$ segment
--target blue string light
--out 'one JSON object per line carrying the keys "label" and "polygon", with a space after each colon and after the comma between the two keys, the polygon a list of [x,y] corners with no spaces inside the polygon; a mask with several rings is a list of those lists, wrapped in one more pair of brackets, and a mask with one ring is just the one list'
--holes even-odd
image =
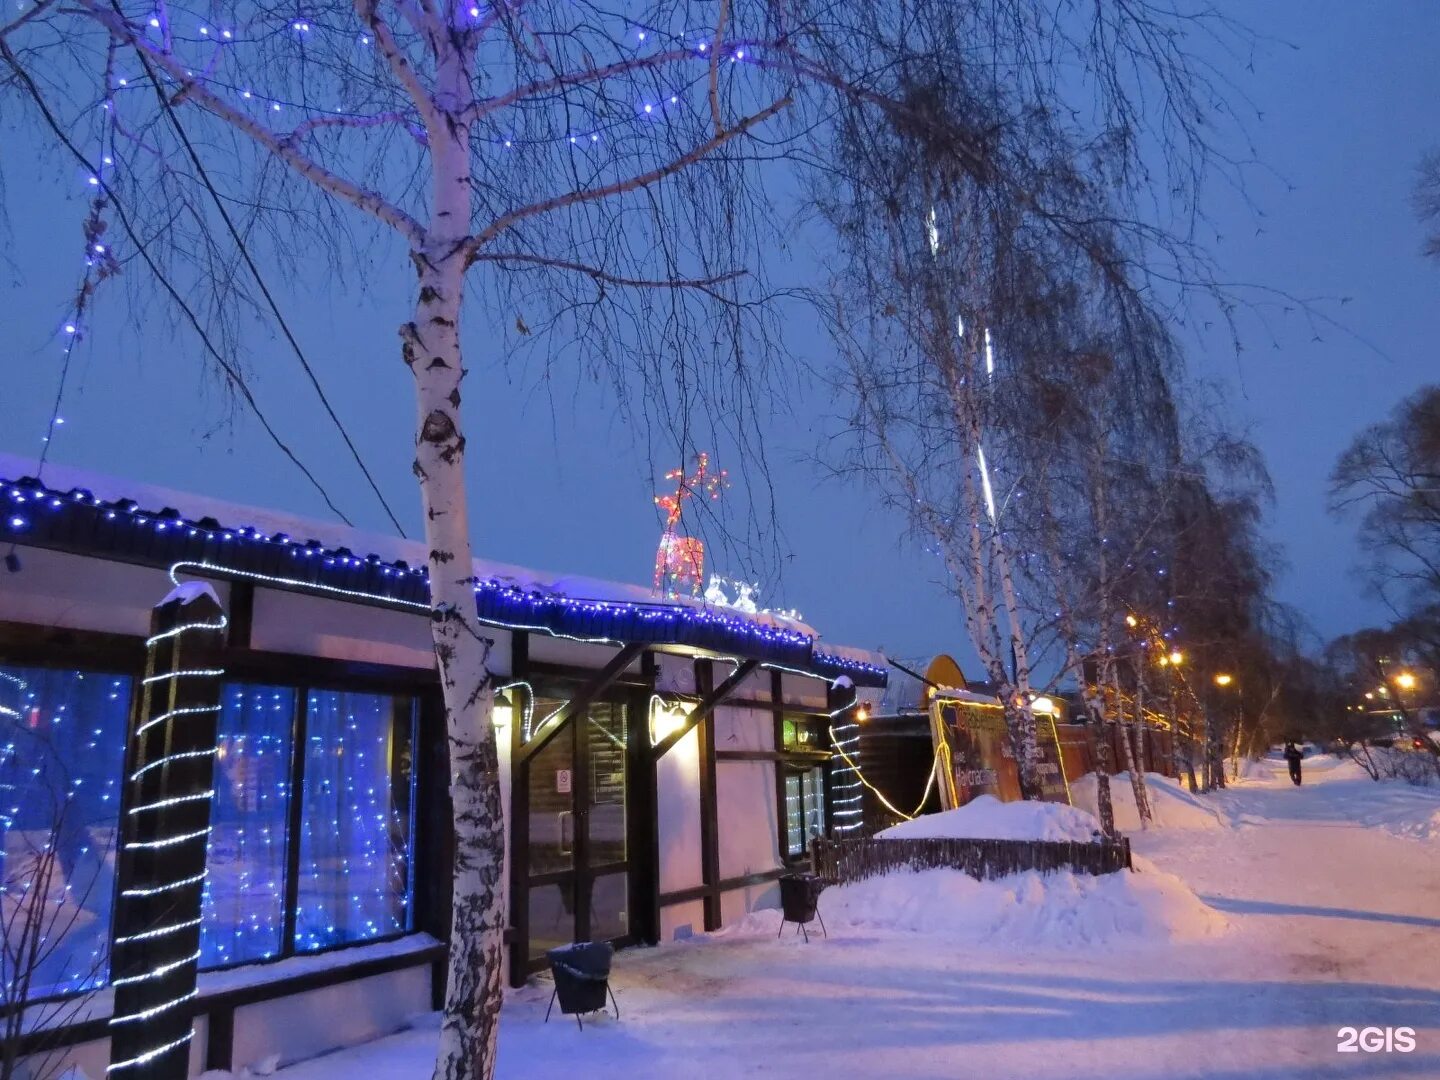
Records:
{"label": "blue string light", "polygon": [[[371,602],[429,611],[427,570],[399,560],[388,562],[375,555],[358,556],[344,547],[329,549],[314,540],[298,541],[283,533],[268,534],[252,527],[228,528],[211,519],[189,520],[172,509],[145,511],[132,500],[103,501],[84,489],[61,492],[30,480],[0,480],[10,510],[0,515],[0,536],[39,543],[50,536],[73,545],[77,527],[88,516],[100,532],[123,544],[128,539],[114,527],[127,525],[145,529],[164,542],[143,545],[151,557],[182,567]],[[497,578],[476,583],[477,614],[481,622],[506,628],[521,628],[584,641],[636,641],[660,644],[691,644],[726,651],[761,651],[767,661],[789,664],[833,677],[842,674],[883,686],[886,668],[818,649],[814,637],[791,627],[770,625],[735,613],[668,603],[593,599],[529,590]]]}

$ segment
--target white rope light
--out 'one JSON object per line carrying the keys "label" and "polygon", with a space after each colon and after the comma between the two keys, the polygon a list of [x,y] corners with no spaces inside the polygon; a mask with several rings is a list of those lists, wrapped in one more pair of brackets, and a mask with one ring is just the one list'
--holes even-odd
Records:
{"label": "white rope light", "polygon": [[198,997],[198,988],[168,1002],[130,1014],[114,1017],[110,1021],[110,1025],[116,1025],[150,1019],[197,997]]}
{"label": "white rope light", "polygon": [[198,948],[194,953],[166,964],[161,965],[143,974],[124,977],[112,980],[111,985],[115,987],[134,984],[163,976],[188,964],[199,960],[201,954]]}
{"label": "white rope light", "polygon": [[126,846],[132,849],[158,849],[173,846],[199,838],[208,836],[212,830],[208,828],[174,836],[152,841],[132,842]]}
{"label": "white rope light", "polygon": [[123,1069],[146,1063],[172,1050],[190,1042],[194,1036],[194,1030],[192,1029],[183,1036],[160,1047],[155,1048],[129,1059],[107,1066],[107,1074]]}
{"label": "white rope light", "polygon": [[212,713],[220,711],[220,706],[205,706],[201,707],[188,707],[172,710],[155,717],[139,726],[136,731],[137,737],[146,731],[176,716]]}
{"label": "white rope light", "polygon": [[218,751],[218,747],[198,750],[177,752],[155,760],[139,768],[130,775],[129,779],[133,781],[148,771],[165,765],[173,761],[200,757],[215,756]]}
{"label": "white rope light", "polygon": [[171,806],[197,801],[210,800],[215,794],[215,789],[188,795],[170,797],[154,802],[133,807],[128,810],[128,815],[133,815],[143,812],[161,809]]}
{"label": "white rope light", "polygon": [[147,685],[168,680],[192,677],[222,677],[225,673],[224,669],[198,669],[172,672],[148,677],[142,679],[142,684]]}
{"label": "white rope light", "polygon": [[116,938],[114,943],[119,944],[142,940],[148,940],[164,936],[188,928],[200,925],[201,919],[198,918],[156,929],[141,932]]}
{"label": "white rope light", "polygon": [[196,623],[184,624],[158,634],[146,640],[146,647],[152,647],[159,642],[195,629],[224,630],[228,624],[228,619],[222,614],[215,623]]}
{"label": "white rope light", "polygon": [[122,890],[121,895],[128,896],[147,897],[201,883],[208,877],[208,870],[193,876],[181,879],[164,885],[144,888],[131,888]]}

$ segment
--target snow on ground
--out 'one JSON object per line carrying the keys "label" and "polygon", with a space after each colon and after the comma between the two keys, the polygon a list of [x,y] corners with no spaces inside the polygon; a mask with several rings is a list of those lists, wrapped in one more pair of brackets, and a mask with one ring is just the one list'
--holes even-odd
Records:
{"label": "snow on ground", "polygon": [[[723,933],[617,955],[614,979],[622,1019],[594,1019],[581,1032],[569,1017],[542,1022],[551,984],[542,979],[506,997],[498,1074],[501,1080],[730,1080],[745,1077],[839,1080],[1074,1077],[1080,1080],[1287,1080],[1440,1077],[1440,855],[1410,827],[1429,820],[1440,794],[1355,779],[1352,769],[1317,764],[1301,789],[1290,786],[1282,763],[1269,762],[1253,778],[1209,799],[1219,814],[1134,835],[1140,874],[1089,884],[1085,897],[1067,898],[1068,883],[958,883],[925,873],[828,891],[821,899],[830,937],[775,936],[778,916],[758,913]],[[436,1039],[433,1016],[413,1030],[281,1071],[277,1080],[427,1080]],[[1174,899],[1177,891],[1155,870],[1178,877],[1226,922],[1204,937],[1156,930],[1186,923],[1151,913],[1145,931],[1091,936],[1117,908],[1112,890]],[[1338,1027],[1415,1027],[1417,1048],[1410,1054],[1336,1053]],[[1085,926],[1044,923],[1035,913],[1068,911]],[[999,898],[1008,890],[1023,915],[1007,911]]]}
{"label": "snow on ground", "polygon": [[[984,883],[957,871],[938,869],[897,873],[835,888],[824,893],[821,913],[844,929],[883,929],[933,935],[948,945],[977,944],[989,947],[1068,949],[1101,944],[1136,947],[1155,942],[1201,937],[1224,930],[1226,919],[1197,898],[1181,879],[1147,865],[1142,873],[1096,877],[1066,873],[1047,875],[1030,872]],[[746,919],[773,934],[780,924],[776,912],[755,912]]]}
{"label": "snow on ground", "polygon": [[1091,813],[1063,804],[1040,802],[1003,802],[991,795],[981,795],[962,807],[905,821],[875,834],[882,838],[902,839],[925,838],[1024,839],[1055,841],[1088,841],[1099,831],[1099,823]]}
{"label": "snow on ground", "polygon": [[[1219,813],[1207,797],[1190,794],[1184,783],[1155,773],[1146,773],[1146,787],[1156,826],[1185,829],[1222,828],[1224,824]],[[1116,827],[1124,833],[1131,834],[1141,829],[1133,789],[1128,771],[1111,778],[1110,787]],[[1076,806],[1096,815],[1097,781],[1092,773],[1070,784]]]}
{"label": "snow on ground", "polygon": [[[1316,803],[1305,799],[1303,813],[1320,821],[1345,820],[1359,826],[1381,830],[1398,837],[1423,841],[1440,841],[1440,787],[1417,787],[1396,779],[1374,781],[1353,760],[1318,753],[1302,760],[1302,791],[1323,785],[1324,798]],[[1234,791],[1221,792],[1215,797],[1218,808],[1238,827],[1264,825],[1287,805],[1286,796],[1296,794],[1288,779],[1283,761],[1273,756],[1255,764],[1277,778],[1274,784],[1252,791],[1244,782]]]}

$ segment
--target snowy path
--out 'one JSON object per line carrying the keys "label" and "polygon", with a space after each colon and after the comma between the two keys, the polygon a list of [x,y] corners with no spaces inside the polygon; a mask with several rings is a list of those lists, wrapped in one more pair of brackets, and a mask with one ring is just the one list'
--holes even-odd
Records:
{"label": "snowy path", "polygon": [[[1321,764],[1298,791],[1270,771],[1212,800],[1226,827],[1162,829],[1136,838],[1135,847],[1161,868],[1181,876],[1230,921],[1227,933],[1199,942],[1140,942],[1126,947],[1016,948],[995,944],[965,945],[937,936],[832,924],[832,938],[810,944],[773,938],[775,923],[756,916],[748,929],[700,941],[620,954],[615,977],[623,1019],[589,1023],[582,1034],[568,1017],[542,1024],[549,983],[527,987],[506,1000],[499,1071],[503,1080],[726,1079],[734,1077],[883,1078],[1126,1077],[1130,1080],[1440,1077],[1440,839],[1415,839],[1440,822],[1440,796],[1362,780]],[[286,1070],[280,1080],[395,1080],[428,1077],[434,1031],[413,1031]],[[1346,1025],[1415,1027],[1419,1047],[1410,1054],[1337,1054],[1335,1029]]]}

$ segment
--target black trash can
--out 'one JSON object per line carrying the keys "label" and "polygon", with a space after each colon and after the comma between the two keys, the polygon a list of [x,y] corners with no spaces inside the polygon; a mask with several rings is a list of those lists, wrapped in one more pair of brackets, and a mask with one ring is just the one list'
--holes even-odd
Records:
{"label": "black trash can", "polygon": [[792,873],[780,877],[779,882],[783,919],[777,937],[783,932],[785,922],[795,922],[808,943],[808,930],[805,925],[819,918],[822,930],[828,938],[828,932],[818,911],[818,899],[826,884],[819,876],[812,873]]}
{"label": "black trash can", "polygon": [[605,1009],[607,994],[615,1007],[615,1016],[619,1019],[619,1009],[608,983],[614,949],[608,942],[581,942],[547,951],[555,986],[546,1016],[546,1023],[557,997],[563,1014],[574,1015],[583,1031],[580,1015]]}

